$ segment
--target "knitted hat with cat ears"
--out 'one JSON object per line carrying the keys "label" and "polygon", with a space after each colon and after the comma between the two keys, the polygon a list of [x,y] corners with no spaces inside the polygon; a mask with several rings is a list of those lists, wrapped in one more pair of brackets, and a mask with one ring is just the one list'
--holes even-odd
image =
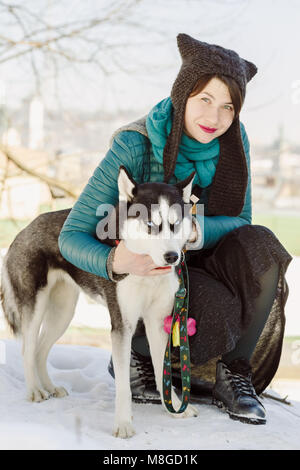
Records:
{"label": "knitted hat with cat ears", "polygon": [[[164,182],[168,182],[174,172],[184,124],[185,109],[187,100],[195,85],[202,75],[213,74],[221,74],[233,78],[239,86],[243,99],[246,93],[246,85],[257,72],[257,67],[252,63],[242,58],[234,51],[220,46],[199,41],[186,34],[179,34],[176,39],[182,60],[181,68],[173,85],[170,95],[173,107],[172,127],[164,148],[163,158],[164,176]],[[228,130],[219,137],[220,151],[219,159],[209,195],[208,208],[211,215],[219,215],[238,216],[243,209],[248,177],[247,165],[241,136],[239,115],[237,114]]]}

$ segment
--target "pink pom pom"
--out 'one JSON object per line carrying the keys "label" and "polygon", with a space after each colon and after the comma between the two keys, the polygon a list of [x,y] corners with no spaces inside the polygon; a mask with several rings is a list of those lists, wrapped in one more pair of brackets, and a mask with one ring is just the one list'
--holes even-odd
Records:
{"label": "pink pom pom", "polygon": [[164,322],[164,331],[168,333],[169,334],[171,330],[172,323],[172,319],[173,319],[172,315],[168,315],[170,316],[165,317]]}
{"label": "pink pom pom", "polygon": [[189,336],[193,336],[196,332],[196,323],[195,319],[191,318],[188,318],[187,322],[187,326],[188,334]]}
{"label": "pink pom pom", "polygon": [[[188,318],[187,323],[187,328],[188,334],[189,336],[193,336],[196,332],[196,323],[195,319],[191,318]],[[172,315],[168,315],[170,316],[165,317],[164,322],[164,331],[169,334],[170,334],[173,319]]]}

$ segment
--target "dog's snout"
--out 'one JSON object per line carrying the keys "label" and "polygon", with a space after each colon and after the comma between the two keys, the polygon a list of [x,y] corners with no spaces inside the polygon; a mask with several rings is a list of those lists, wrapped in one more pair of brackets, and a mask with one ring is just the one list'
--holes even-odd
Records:
{"label": "dog's snout", "polygon": [[168,252],[164,254],[164,259],[165,259],[167,263],[172,264],[176,262],[178,258],[178,254],[176,252],[172,251]]}

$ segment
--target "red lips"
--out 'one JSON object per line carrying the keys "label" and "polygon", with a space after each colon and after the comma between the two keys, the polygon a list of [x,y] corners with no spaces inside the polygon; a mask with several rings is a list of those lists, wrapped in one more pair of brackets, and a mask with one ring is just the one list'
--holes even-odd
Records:
{"label": "red lips", "polygon": [[214,128],[211,128],[205,127],[201,125],[198,126],[203,130],[208,133],[213,133],[218,129]]}

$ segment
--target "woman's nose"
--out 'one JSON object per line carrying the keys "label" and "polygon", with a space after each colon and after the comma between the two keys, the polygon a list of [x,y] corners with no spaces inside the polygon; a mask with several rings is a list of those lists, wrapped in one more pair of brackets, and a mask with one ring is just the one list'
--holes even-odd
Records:
{"label": "woman's nose", "polygon": [[211,127],[217,127],[217,126],[219,119],[219,112],[217,108],[211,107],[207,112],[206,119],[207,117],[207,122],[210,126]]}

